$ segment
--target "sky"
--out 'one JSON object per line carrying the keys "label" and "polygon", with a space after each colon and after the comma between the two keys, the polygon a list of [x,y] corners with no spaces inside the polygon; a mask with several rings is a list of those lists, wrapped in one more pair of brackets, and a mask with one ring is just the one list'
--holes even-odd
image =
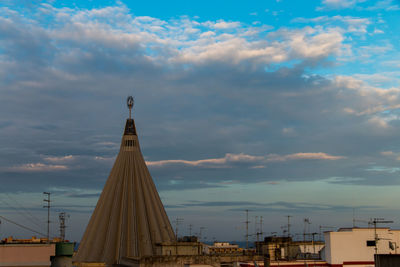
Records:
{"label": "sky", "polygon": [[[46,231],[47,212],[43,207],[43,192],[51,192],[51,235],[58,236],[58,213],[68,212],[66,235],[68,239],[79,242],[118,152],[123,129],[128,113],[126,98],[130,94],[136,99],[133,113],[144,157],[175,230],[177,217],[184,220],[178,226],[180,234],[199,234],[202,227],[202,241],[245,239],[245,210],[249,210],[251,241],[262,228],[263,235],[286,234],[287,216],[290,216],[291,234],[295,237],[306,229],[310,232],[352,226],[354,218],[357,226],[366,227],[369,218],[383,218],[394,221],[391,227],[400,229],[400,142],[400,79],[399,22],[400,0],[331,0],[297,1],[292,0],[236,1],[209,0],[197,1],[23,1],[2,0],[0,4],[0,215],[42,233]],[[12,235],[20,239],[33,234],[1,218],[0,238]]]}

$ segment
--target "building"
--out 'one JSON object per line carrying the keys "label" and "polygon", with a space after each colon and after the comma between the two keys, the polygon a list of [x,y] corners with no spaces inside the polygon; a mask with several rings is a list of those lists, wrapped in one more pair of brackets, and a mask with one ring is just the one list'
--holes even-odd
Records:
{"label": "building", "polygon": [[131,110],[133,106],[133,99],[128,96],[129,117],[126,121],[119,152],[84,234],[77,252],[73,258],[75,266],[82,267],[126,266],[145,267],[174,267],[195,266],[232,267],[235,262],[239,260],[244,261],[253,260],[255,255],[240,255],[232,254],[232,251],[240,251],[239,246],[217,247],[228,254],[208,255],[204,253],[203,244],[192,238],[176,240],[169,220],[147,167],[141,152],[137,133],[134,121],[131,117]]}
{"label": "building", "polygon": [[17,266],[32,267],[72,267],[72,259],[74,243],[66,242],[61,242],[60,239],[56,238],[48,242],[47,238],[39,238],[33,237],[30,239],[16,239],[9,237],[0,241],[0,266],[5,267],[19,267]]}
{"label": "building", "polygon": [[214,244],[212,245],[205,246],[204,250],[205,254],[214,255],[240,255],[244,253],[243,248],[240,248],[239,245],[235,244],[231,244],[228,242],[214,242]]}
{"label": "building", "polygon": [[324,232],[325,243],[325,247],[323,250],[323,259],[329,264],[333,266],[351,266],[366,267],[375,266],[374,255],[377,254],[399,254],[400,234],[400,230],[392,230],[389,228],[342,228],[335,232]]}
{"label": "building", "polygon": [[28,243],[26,242],[22,243],[15,242],[11,243],[4,243],[0,244],[0,266],[4,267],[27,266],[43,267],[47,267],[51,266],[51,260],[55,255],[55,244],[39,243]]}
{"label": "building", "polygon": [[320,252],[324,246],[324,242],[318,241],[293,241],[291,237],[280,237],[273,236],[269,237],[265,237],[264,241],[260,242],[256,242],[256,251],[257,255],[262,255],[270,259],[270,261],[286,261],[310,259],[321,259]]}
{"label": "building", "polygon": [[201,255],[203,254],[203,250],[204,244],[198,241],[198,238],[195,236],[186,236],[178,239],[178,242],[165,242],[157,244],[159,250],[156,255],[167,256],[178,256]]}
{"label": "building", "polygon": [[169,220],[141,152],[137,133],[134,121],[131,117],[131,110],[133,106],[133,98],[128,96],[129,117],[126,121],[119,152],[84,234],[77,253],[74,257],[75,263],[104,263],[108,265],[119,264],[125,259],[137,262],[142,258],[156,256],[159,251],[157,244],[175,242],[175,236]]}

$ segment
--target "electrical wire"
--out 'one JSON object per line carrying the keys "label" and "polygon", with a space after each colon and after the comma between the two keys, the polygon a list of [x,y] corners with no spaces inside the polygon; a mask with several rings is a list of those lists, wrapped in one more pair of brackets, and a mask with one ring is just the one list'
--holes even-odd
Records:
{"label": "electrical wire", "polygon": [[36,225],[36,226],[41,228],[42,226],[41,224],[32,219],[33,217],[28,216],[28,214],[20,211],[21,210],[12,205],[7,201],[3,198],[2,200],[0,197],[0,202],[1,202],[6,205],[6,206],[10,208],[19,215],[21,216],[28,221]]}
{"label": "electrical wire", "polygon": [[[18,214],[23,217],[28,221],[36,225],[37,227],[42,228],[43,226],[42,221],[35,216],[26,208],[20,204],[17,200],[7,193],[3,195],[7,196],[10,201],[14,202],[15,206],[12,205],[7,201],[3,198],[0,198],[0,202],[1,202]],[[57,237],[58,235],[52,230],[50,230],[50,237]],[[34,231],[35,233],[39,233],[41,232]],[[25,212],[21,212],[20,210],[21,209]],[[14,207],[16,206],[20,207],[18,208]],[[31,230],[33,231],[33,229],[29,229]],[[26,226],[22,226],[25,227],[26,229]],[[46,236],[48,235],[43,235]]]}
{"label": "electrical wire", "polygon": [[6,217],[0,215],[0,218],[6,221],[16,225],[26,230],[42,235],[44,237],[47,235],[40,232],[25,226],[11,220],[6,218]]}
{"label": "electrical wire", "polygon": [[[21,204],[20,203],[18,200],[13,197],[9,193],[5,193],[5,195],[15,203],[20,209],[24,210],[25,214],[32,218],[30,220],[38,226],[42,225],[42,221],[31,213],[30,211]],[[37,222],[34,222],[35,221]]]}

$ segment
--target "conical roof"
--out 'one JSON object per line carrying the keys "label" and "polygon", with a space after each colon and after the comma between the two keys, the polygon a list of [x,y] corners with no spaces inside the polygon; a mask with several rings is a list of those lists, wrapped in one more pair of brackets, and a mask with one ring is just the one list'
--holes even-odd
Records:
{"label": "conical roof", "polygon": [[174,233],[157,191],[140,150],[134,120],[129,118],[126,122],[119,153],[87,227],[74,260],[78,262],[104,262],[108,264],[117,264],[123,257],[135,258],[156,255],[156,243],[175,241]]}

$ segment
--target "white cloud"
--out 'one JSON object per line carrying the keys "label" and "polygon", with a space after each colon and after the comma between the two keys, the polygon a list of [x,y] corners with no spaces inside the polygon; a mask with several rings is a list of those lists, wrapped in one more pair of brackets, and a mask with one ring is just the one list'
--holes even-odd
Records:
{"label": "white cloud", "polygon": [[165,165],[178,164],[201,167],[215,167],[225,165],[229,163],[246,162],[257,162],[261,161],[265,158],[261,156],[255,156],[247,155],[242,153],[238,154],[232,154],[228,153],[222,158],[217,158],[198,160],[191,161],[189,160],[172,160],[150,161],[146,161],[146,165],[154,167],[160,167]]}
{"label": "white cloud", "polygon": [[306,27],[302,29],[288,29],[277,31],[275,35],[270,31],[271,27],[267,25],[246,25],[236,21],[231,22],[222,20],[201,22],[185,17],[168,21],[146,16],[138,17],[131,15],[129,11],[124,5],[88,10],[57,8],[45,4],[43,8],[49,16],[53,15],[58,23],[42,29],[55,44],[67,42],[76,44],[67,49],[58,50],[59,58],[64,62],[71,62],[77,58],[89,58],[93,56],[83,49],[77,48],[88,45],[102,46],[105,50],[113,49],[130,54],[136,50],[140,50],[151,60],[158,64],[173,64],[177,63],[204,64],[218,61],[231,64],[251,63],[256,65],[263,64],[279,63],[295,59],[299,60],[322,59],[339,53],[344,39],[342,35],[343,30],[335,26],[327,28],[317,27]]}
{"label": "white cloud", "polygon": [[392,151],[382,151],[380,154],[384,156],[393,156],[395,153]]}
{"label": "white cloud", "polygon": [[240,22],[228,22],[221,20],[216,21],[218,22],[213,22],[209,21],[202,24],[208,27],[220,30],[229,29],[233,29],[237,28],[241,26]]}
{"label": "white cloud", "polygon": [[261,165],[255,165],[257,166],[253,166],[250,168],[255,169],[263,169],[267,166]]}
{"label": "white cloud", "polygon": [[[381,82],[383,77],[372,75],[374,76],[355,75],[353,76],[335,76],[334,81],[335,87],[338,88],[340,94],[346,95],[351,96],[349,95],[356,96],[351,93],[352,90],[360,101],[352,102],[352,107],[344,107],[342,110],[349,114],[353,114],[359,116],[374,115],[368,118],[368,122],[372,125],[378,126],[381,128],[385,128],[388,126],[387,122],[398,117],[389,117],[381,113],[393,110],[400,109],[399,98],[400,100],[400,88],[392,87],[387,89],[374,86],[360,79],[361,78],[370,79],[380,79]],[[344,90],[346,89],[350,89],[350,91]]]}
{"label": "white cloud", "polygon": [[334,82],[337,88],[338,87],[344,87],[350,89],[359,89],[363,86],[364,82],[358,79],[353,78],[352,76],[347,76],[339,75],[334,77]]}
{"label": "white cloud", "polygon": [[387,122],[384,118],[376,116],[372,116],[368,121],[369,124],[374,127],[387,129],[389,126]]}
{"label": "white cloud", "polygon": [[8,171],[15,172],[44,172],[59,171],[63,171],[68,170],[68,167],[64,165],[55,165],[40,163],[27,163],[29,164],[24,164],[8,168]]}
{"label": "white cloud", "polygon": [[367,1],[365,0],[324,0],[322,1],[323,7],[317,8],[317,10],[330,9],[340,9],[351,8],[355,6],[356,4],[361,3]]}
{"label": "white cloud", "polygon": [[44,160],[52,162],[63,162],[70,161],[75,159],[75,157],[71,155],[65,155],[67,156],[56,157],[52,156],[54,157],[44,157]]}
{"label": "white cloud", "polygon": [[322,2],[322,6],[317,8],[317,10],[341,9],[352,8],[357,8],[360,10],[368,10],[372,11],[379,10],[393,11],[400,10],[400,7],[396,4],[394,0],[369,1],[373,3],[373,4],[368,6],[364,5],[364,6],[358,4],[360,4],[368,1],[365,0],[323,0]]}
{"label": "white cloud", "polygon": [[245,163],[254,164],[249,168],[257,169],[261,168],[265,168],[265,165],[261,165],[260,163],[266,163],[287,161],[296,160],[338,160],[346,157],[340,156],[334,156],[326,153],[318,152],[316,153],[297,153],[285,155],[280,155],[272,154],[264,156],[254,156],[241,153],[239,154],[232,154],[228,153],[222,158],[216,158],[197,160],[172,160],[150,161],[146,161],[146,164],[151,167],[161,167],[173,165],[178,165],[199,167],[210,168],[222,168],[220,167],[228,168],[232,167],[236,163]]}
{"label": "white cloud", "polygon": [[349,16],[334,15],[336,16],[321,16],[313,18],[303,18],[301,17],[293,19],[292,22],[299,23],[315,23],[315,24],[328,26],[334,28],[336,27],[336,30],[343,34],[345,33],[349,33],[362,34],[367,33],[367,29],[368,25],[372,24],[371,19]]}
{"label": "white cloud", "polygon": [[400,10],[400,9],[399,5],[394,2],[396,1],[390,0],[380,0],[382,1],[377,1],[376,0],[375,5],[365,8],[368,10],[383,10],[381,9],[388,11],[393,11]]}
{"label": "white cloud", "polygon": [[96,156],[93,158],[97,161],[102,161],[113,162],[115,159],[115,157],[108,157]]}
{"label": "white cloud", "polygon": [[304,34],[297,32],[290,34],[290,47],[295,55],[296,54],[298,58],[315,58],[326,57],[333,54],[337,54],[340,50],[343,37],[339,32],[334,30],[317,32],[315,29],[307,28]]}
{"label": "white cloud", "polygon": [[287,127],[282,129],[282,134],[289,136],[293,135],[295,134],[295,130],[293,128]]}
{"label": "white cloud", "polygon": [[278,155],[269,155],[266,157],[266,161],[271,162],[278,161],[299,160],[337,160],[345,158],[346,157],[340,156],[336,156],[330,155],[326,153],[321,152],[313,153],[306,153],[302,152],[304,153],[296,153],[282,156]]}

